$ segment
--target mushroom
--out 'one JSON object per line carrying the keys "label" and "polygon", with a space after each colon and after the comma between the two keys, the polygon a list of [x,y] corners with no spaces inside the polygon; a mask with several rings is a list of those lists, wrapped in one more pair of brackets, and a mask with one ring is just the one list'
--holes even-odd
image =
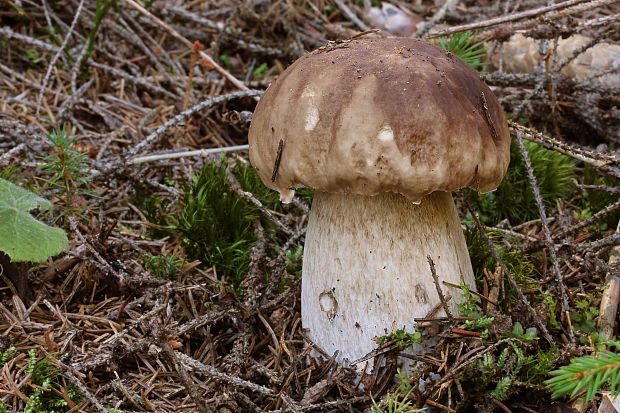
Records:
{"label": "mushroom", "polygon": [[[353,39],[322,47],[296,61],[266,90],[255,110],[249,132],[250,160],[266,186],[279,191],[282,202],[290,202],[296,187],[314,188],[315,192],[308,223],[303,260],[301,309],[303,327],[309,328],[308,337],[330,355],[339,350],[338,360],[356,360],[376,348],[373,338],[401,328],[409,332],[415,331],[414,318],[425,316],[440,303],[427,258],[432,257],[440,282],[465,283],[474,289],[475,281],[464,237],[450,192],[466,186],[485,193],[498,187],[509,164],[509,133],[502,107],[474,69],[452,54],[424,41],[406,38]],[[458,312],[455,298],[447,302],[453,314]]]}

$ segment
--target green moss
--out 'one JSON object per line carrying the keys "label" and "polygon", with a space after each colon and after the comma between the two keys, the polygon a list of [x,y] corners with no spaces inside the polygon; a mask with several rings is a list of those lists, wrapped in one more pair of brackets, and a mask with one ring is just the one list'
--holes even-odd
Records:
{"label": "green moss", "polygon": [[[537,288],[539,285],[534,276],[536,257],[526,254],[518,248],[509,248],[502,246],[498,246],[497,249],[499,256],[519,286],[524,289],[528,289]],[[469,254],[476,279],[481,281],[484,277],[484,267],[491,271],[495,270],[497,263],[491,251],[477,228],[469,227],[465,232],[465,236]],[[495,245],[499,245],[502,237],[501,233],[496,231],[486,231]],[[512,296],[513,291],[509,283],[506,284],[508,296]]]}
{"label": "green moss", "polygon": [[[469,192],[469,198],[485,224],[494,225],[503,219],[508,219],[513,226],[539,217],[538,208],[529,181],[524,161],[517,144],[513,141],[511,145],[511,160],[506,176],[496,191],[478,196],[474,191]],[[537,144],[526,140],[524,143],[529,155],[544,205],[548,208],[554,208],[558,199],[568,196],[573,190],[576,177],[576,168],[574,160],[557,152],[548,150]]]}
{"label": "green moss", "polygon": [[179,273],[178,269],[182,264],[182,260],[171,255],[166,256],[146,256],[144,264],[147,270],[154,276],[165,279],[178,279]]}
{"label": "green moss", "polygon": [[241,187],[245,191],[256,195],[263,205],[269,209],[278,212],[282,212],[283,210],[282,205],[279,199],[279,193],[266,187],[262,182],[258,174],[250,165],[239,163],[233,168],[233,173],[237,179]]}
{"label": "green moss", "polygon": [[536,357],[529,356],[524,366],[525,370],[525,377],[528,383],[540,384],[548,377],[548,373],[555,368],[554,362],[558,357],[558,352],[556,347],[553,347],[546,351],[542,350],[538,350]]}
{"label": "green moss", "polygon": [[40,389],[59,389],[64,386],[69,398],[76,404],[80,402],[83,397],[77,388],[73,383],[63,384],[60,373],[53,365],[47,356],[40,360],[37,359],[36,350],[30,349],[28,355],[26,373],[31,374],[31,383],[42,388],[34,388],[30,391],[28,400],[24,409],[24,413],[50,413],[68,410],[68,403],[54,391],[47,391]]}
{"label": "green moss", "polygon": [[[227,174],[228,163],[224,159],[218,162],[207,164],[198,176],[182,189],[181,199],[175,202],[156,196],[149,196],[147,189],[137,188],[133,202],[155,226],[149,228],[150,235],[157,238],[170,237],[182,240],[188,260],[201,260],[207,267],[215,266],[219,276],[223,275],[239,295],[242,293],[240,286],[249,269],[251,248],[257,243],[254,231],[256,221],[260,219],[264,230],[268,233],[275,229],[273,223],[265,219],[255,205],[240,198],[230,190]],[[246,164],[239,163],[229,169],[243,190],[256,196],[266,208],[278,212],[284,212],[278,193],[264,186],[255,170]],[[154,257],[144,263],[151,273],[157,276],[167,277],[174,273],[173,268],[161,257]],[[287,265],[291,265],[291,274],[297,276],[301,263],[301,249],[287,254]],[[311,199],[312,191],[302,189],[301,194]],[[179,261],[174,257],[167,257],[170,262]]]}
{"label": "green moss", "polygon": [[194,179],[192,185],[186,189],[182,202],[183,208],[178,217],[174,221],[175,232],[181,234],[189,259],[198,259],[210,266],[214,265],[220,274],[231,277],[234,286],[237,290],[249,269],[251,249],[256,241],[253,231],[255,222],[260,216],[256,207],[244,201],[230,191],[226,178],[226,162],[206,164],[199,176]]}

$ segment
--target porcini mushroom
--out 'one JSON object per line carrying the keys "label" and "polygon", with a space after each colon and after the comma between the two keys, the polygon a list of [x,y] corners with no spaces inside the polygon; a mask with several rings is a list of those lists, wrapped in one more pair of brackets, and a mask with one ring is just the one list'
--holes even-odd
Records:
{"label": "porcini mushroom", "polygon": [[[509,163],[509,131],[499,102],[473,69],[454,55],[424,41],[405,38],[351,40],[323,47],[297,60],[266,91],[255,109],[249,133],[250,160],[267,186],[279,191],[283,202],[290,202],[296,187],[308,187],[316,190],[308,222],[302,269],[302,326],[309,329],[308,337],[330,355],[339,349],[339,359],[354,360],[370,352],[376,345],[373,338],[403,327],[410,332],[415,331],[414,318],[423,317],[440,302],[426,256],[434,261],[439,280],[476,286],[462,230],[450,192],[467,186],[483,193],[494,190],[502,180]],[[457,310],[456,297],[447,303],[455,314]]]}

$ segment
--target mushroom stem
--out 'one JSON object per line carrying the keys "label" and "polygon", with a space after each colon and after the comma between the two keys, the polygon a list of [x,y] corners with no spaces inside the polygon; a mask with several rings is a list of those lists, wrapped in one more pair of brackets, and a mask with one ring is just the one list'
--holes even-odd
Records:
{"label": "mushroom stem", "polygon": [[[308,224],[303,263],[302,290],[302,325],[310,330],[308,335],[311,340],[330,355],[339,349],[339,361],[346,359],[350,361],[363,357],[377,346],[372,338],[385,335],[397,329],[415,332],[413,318],[423,317],[440,302],[427,259],[429,255],[434,262],[439,280],[458,284],[463,282],[474,289],[475,281],[465,241],[451,194],[446,192],[435,192],[425,197],[418,206],[401,195],[386,193],[371,197],[352,194],[333,194],[317,192],[314,198]],[[453,313],[458,313],[455,298],[448,303]],[[442,282],[441,289],[446,290]]]}

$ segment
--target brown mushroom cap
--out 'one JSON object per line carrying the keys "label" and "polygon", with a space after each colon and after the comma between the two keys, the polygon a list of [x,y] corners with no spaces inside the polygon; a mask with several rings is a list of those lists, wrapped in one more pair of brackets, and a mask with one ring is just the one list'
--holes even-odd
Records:
{"label": "brown mushroom cap", "polygon": [[[249,132],[250,160],[267,186],[280,191],[283,201],[290,197],[290,188],[307,187],[323,192],[374,195],[385,192],[399,193],[415,201],[434,191],[450,191],[469,186],[481,192],[491,191],[499,185],[509,164],[509,133],[504,114],[499,102],[474,69],[454,55],[424,41],[405,38],[354,39],[321,48],[297,60],[268,88],[256,107]],[[279,165],[273,183],[272,177],[281,139],[283,143]]]}

